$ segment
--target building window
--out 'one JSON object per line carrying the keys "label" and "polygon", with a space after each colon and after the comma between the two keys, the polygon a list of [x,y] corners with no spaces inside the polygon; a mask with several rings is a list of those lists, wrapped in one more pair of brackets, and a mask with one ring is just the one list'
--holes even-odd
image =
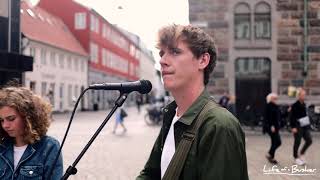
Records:
{"label": "building window", "polygon": [[68,96],[69,106],[72,106],[73,105],[72,98],[72,86],[70,83],[68,86]]}
{"label": "building window", "polygon": [[94,28],[95,24],[95,18],[92,14],[90,17],[90,30],[93,31],[94,31],[94,30],[95,26]]}
{"label": "building window", "polygon": [[107,66],[108,63],[107,60],[108,62],[107,57],[107,50],[103,48],[102,51],[102,64],[103,66]]}
{"label": "building window", "polygon": [[78,85],[75,85],[74,90],[74,96],[73,97],[75,98],[72,98],[76,100],[78,98],[79,94],[79,89]]}
{"label": "building window", "polygon": [[85,68],[85,61],[81,59],[80,62],[81,73],[82,72],[84,72]]}
{"label": "building window", "polygon": [[50,87],[48,92],[48,96],[50,97],[48,97],[50,102],[53,107],[55,107],[55,83],[50,83]]}
{"label": "building window", "polygon": [[72,59],[69,55],[67,58],[67,66],[70,71],[72,68]]}
{"label": "building window", "polygon": [[86,27],[86,13],[75,13],[75,29],[85,29]]}
{"label": "building window", "polygon": [[103,24],[102,27],[102,36],[103,38],[107,38],[108,34],[108,26],[105,24]]}
{"label": "building window", "polygon": [[61,54],[59,56],[59,62],[60,68],[64,68],[64,56],[65,55]]}
{"label": "building window", "polygon": [[129,62],[124,58],[123,58],[116,54],[110,51],[105,52],[107,53],[107,66],[111,68],[125,73],[129,73],[128,70],[129,66]]}
{"label": "building window", "polygon": [[260,2],[262,3],[258,3],[255,7],[254,17],[255,27],[255,38],[258,39],[271,39],[271,9],[270,5],[264,2]]}
{"label": "building window", "polygon": [[30,54],[29,55],[33,57],[35,57],[35,49],[36,48],[32,47],[30,49]]}
{"label": "building window", "polygon": [[30,86],[29,86],[31,91],[34,91],[32,92],[36,93],[36,82],[34,81],[30,81]]}
{"label": "building window", "polygon": [[46,50],[45,49],[41,49],[41,63],[42,65],[46,65]]}
{"label": "building window", "polygon": [[90,30],[94,32],[99,33],[99,19],[93,15],[91,13],[90,20]]}
{"label": "building window", "polygon": [[42,82],[41,85],[41,95],[42,97],[46,97],[47,93],[47,83],[46,82]]}
{"label": "building window", "polygon": [[55,67],[56,65],[56,54],[53,52],[51,52],[50,55],[50,62],[51,66]]}
{"label": "building window", "polygon": [[100,19],[96,18],[95,25],[95,32],[98,33],[99,33],[99,26],[100,28],[99,24],[99,20]]}
{"label": "building window", "polygon": [[[130,46],[128,41],[119,33],[115,30],[113,30],[109,28],[107,31],[107,39],[111,41],[111,42],[127,52],[130,53],[130,47],[128,46]],[[133,52],[132,52],[131,53],[135,53]],[[133,54],[132,56],[134,56]]]}
{"label": "building window", "polygon": [[60,101],[59,105],[60,111],[62,111],[64,107],[64,85],[62,82],[60,85],[59,93]]}
{"label": "building window", "polygon": [[245,57],[243,58],[237,58],[235,62],[236,62],[235,67],[236,76],[239,77],[245,77],[249,76],[256,77],[260,76],[263,77],[269,77],[270,73],[270,59],[262,57],[254,57],[256,58],[250,57]]}
{"label": "building window", "polygon": [[139,60],[140,58],[140,53],[139,49],[137,49],[135,54],[135,58]]}
{"label": "building window", "polygon": [[134,57],[135,56],[135,52],[136,50],[134,45],[130,44],[130,55]]}
{"label": "building window", "polygon": [[73,60],[74,64],[74,70],[77,71],[79,70],[79,64],[78,59],[74,58],[74,62]]}
{"label": "building window", "polygon": [[234,27],[235,39],[250,39],[251,35],[251,23],[250,18],[251,20],[250,12],[250,8],[248,4],[244,3],[240,3],[235,6],[234,21]]}
{"label": "building window", "polygon": [[96,43],[91,43],[90,46],[90,54],[91,58],[90,56],[90,61],[95,62],[97,63],[98,61],[98,45],[94,44]]}

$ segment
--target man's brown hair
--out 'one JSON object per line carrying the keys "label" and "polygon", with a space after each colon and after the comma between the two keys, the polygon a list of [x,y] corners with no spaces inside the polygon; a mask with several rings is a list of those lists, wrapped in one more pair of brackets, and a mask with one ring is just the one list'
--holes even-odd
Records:
{"label": "man's brown hair", "polygon": [[160,29],[158,35],[158,40],[157,47],[166,47],[170,49],[176,48],[178,41],[182,40],[181,41],[187,44],[193,54],[197,59],[201,57],[204,53],[208,53],[210,56],[209,64],[207,66],[204,70],[204,85],[208,84],[210,76],[210,74],[213,70],[216,64],[216,50],[214,41],[212,37],[206,33],[202,29],[189,25],[185,25],[187,26],[173,24],[173,25],[166,26]]}

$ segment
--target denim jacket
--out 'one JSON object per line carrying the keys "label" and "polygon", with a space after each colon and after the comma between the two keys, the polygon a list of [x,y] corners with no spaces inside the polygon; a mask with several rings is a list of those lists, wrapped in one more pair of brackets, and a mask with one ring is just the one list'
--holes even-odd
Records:
{"label": "denim jacket", "polygon": [[58,141],[53,138],[48,136],[44,136],[38,141],[33,144],[28,145],[17,166],[14,170],[14,165],[13,158],[14,160],[13,148],[13,144],[12,140],[7,140],[2,144],[0,144],[0,179],[3,180],[56,180],[61,179],[63,171],[62,156],[60,155],[58,160],[56,164],[53,168],[53,171],[50,179],[49,174],[50,169],[52,168],[52,164],[56,156],[60,146]]}

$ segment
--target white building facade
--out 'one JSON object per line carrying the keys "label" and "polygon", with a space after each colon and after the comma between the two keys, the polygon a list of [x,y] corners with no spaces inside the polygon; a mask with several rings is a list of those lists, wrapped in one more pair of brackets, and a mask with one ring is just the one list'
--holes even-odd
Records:
{"label": "white building facade", "polygon": [[[32,72],[26,72],[24,75],[24,86],[28,87],[37,94],[48,100],[52,105],[53,111],[58,112],[72,111],[75,103],[80,94],[88,85],[88,55],[81,45],[69,30],[62,20],[52,15],[39,7],[32,7],[27,1],[22,1],[20,10],[21,16],[22,48],[22,54],[32,56],[34,59]],[[88,99],[85,95],[81,100],[78,108],[83,110],[88,108]]]}
{"label": "white building facade", "polygon": [[[25,86],[30,88],[37,94],[48,99],[53,106],[53,110],[58,112],[69,111],[73,109],[75,101],[79,96],[81,91],[83,91],[88,85],[88,59],[86,56],[80,55],[70,52],[45,44],[34,41],[31,40],[30,45],[24,50],[23,54],[32,56],[34,57],[33,72],[25,72]],[[86,109],[88,106],[88,102],[85,95],[84,101],[79,104],[81,109]]]}

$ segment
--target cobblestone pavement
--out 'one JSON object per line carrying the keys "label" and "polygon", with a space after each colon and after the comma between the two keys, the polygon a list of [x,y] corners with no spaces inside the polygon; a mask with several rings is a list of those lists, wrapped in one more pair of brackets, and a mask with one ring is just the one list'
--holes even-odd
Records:
{"label": "cobblestone pavement", "polygon": [[[145,112],[145,106],[139,115],[135,107],[127,108],[128,116],[124,122],[128,130],[124,134],[120,126],[115,135],[112,132],[115,121],[113,116],[77,165],[78,173],[69,177],[72,180],[131,180],[135,178],[144,165],[149,155],[151,149],[160,129],[160,126],[147,126],[143,119]],[[315,175],[268,175],[263,172],[271,172],[272,165],[267,162],[264,156],[269,148],[269,137],[257,131],[246,131],[248,168],[250,180],[315,180],[320,178],[320,151],[319,134],[313,134],[313,143],[307,153],[306,158],[308,160],[307,169],[315,169]],[[83,148],[108,114],[108,110],[103,111],[89,112],[77,112],[75,116],[68,136],[63,149],[64,170],[72,164]],[[292,149],[293,139],[290,133],[282,132],[282,145],[277,152],[276,156],[279,161],[279,165],[274,167],[274,172],[278,169],[282,172],[289,172],[280,169],[294,169],[292,155]],[[71,113],[65,114],[54,114],[54,120],[49,130],[48,134],[55,137],[61,142],[70,117]],[[305,167],[297,167],[300,171]]]}

